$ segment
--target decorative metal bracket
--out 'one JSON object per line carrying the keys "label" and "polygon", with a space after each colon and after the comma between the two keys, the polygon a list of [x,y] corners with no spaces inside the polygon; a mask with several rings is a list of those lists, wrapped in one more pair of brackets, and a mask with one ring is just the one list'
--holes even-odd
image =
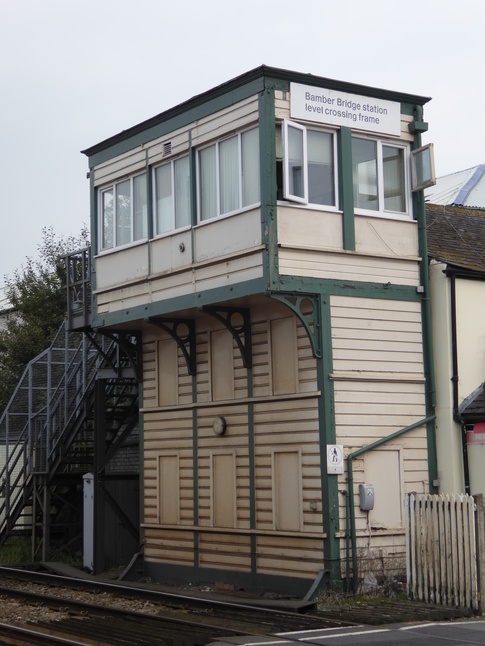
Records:
{"label": "decorative metal bracket", "polygon": [[170,335],[177,343],[182,352],[186,362],[189,374],[193,376],[196,375],[196,352],[195,329],[195,321],[191,319],[182,319],[160,318],[151,317],[145,320],[150,324],[155,325]]}
{"label": "decorative metal bracket", "polygon": [[[305,328],[311,343],[313,354],[315,358],[322,358],[323,354],[322,346],[321,323],[321,311],[320,296],[316,294],[304,294],[292,292],[293,293],[269,293],[270,297],[281,302],[292,310],[300,320]],[[311,312],[304,313],[305,307],[301,307],[305,302],[311,304]]]}
{"label": "decorative metal bracket", "polygon": [[252,347],[251,334],[250,311],[248,308],[225,307],[211,306],[203,306],[203,311],[214,317],[222,323],[231,333],[238,346],[243,360],[243,364],[245,368],[252,368]]}

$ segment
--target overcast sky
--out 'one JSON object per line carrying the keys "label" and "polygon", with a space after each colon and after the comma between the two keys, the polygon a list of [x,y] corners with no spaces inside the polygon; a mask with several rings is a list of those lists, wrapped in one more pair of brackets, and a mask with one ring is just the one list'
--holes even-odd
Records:
{"label": "overcast sky", "polygon": [[253,0],[238,2],[221,0],[0,0],[0,187],[2,231],[0,238],[0,279],[23,265],[27,256],[36,258],[44,227],[52,226],[57,236],[77,235],[89,219],[89,189],[86,157],[79,151],[261,64],[357,83],[432,97],[424,112],[430,128],[424,142],[434,141],[438,176],[485,163],[485,84],[483,80],[485,7],[484,0],[422,0],[413,3],[402,0]]}

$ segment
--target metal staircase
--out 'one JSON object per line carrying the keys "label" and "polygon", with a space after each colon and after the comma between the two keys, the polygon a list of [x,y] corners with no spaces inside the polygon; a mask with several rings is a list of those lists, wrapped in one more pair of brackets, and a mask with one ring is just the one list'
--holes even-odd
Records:
{"label": "metal staircase", "polygon": [[113,459],[129,442],[137,444],[138,384],[135,366],[138,340],[128,333],[96,335],[85,329],[84,333],[69,331],[65,321],[50,347],[29,363],[0,421],[0,546],[12,535],[21,534],[32,536],[32,560],[47,560],[51,545],[62,545],[64,550],[79,549],[82,536],[83,475],[90,471],[100,483],[106,475],[117,471]]}

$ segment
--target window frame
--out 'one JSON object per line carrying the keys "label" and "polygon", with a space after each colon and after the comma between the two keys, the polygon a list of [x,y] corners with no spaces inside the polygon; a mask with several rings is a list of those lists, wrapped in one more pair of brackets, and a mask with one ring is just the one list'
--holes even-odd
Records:
{"label": "window frame", "polygon": [[[190,188],[191,184],[190,161],[190,154],[182,154],[158,164],[152,168],[152,203],[153,235],[154,239],[169,235],[177,232],[189,229],[192,225],[192,196]],[[170,166],[171,198],[172,198],[171,213],[171,228],[165,231],[159,232],[158,227],[157,171],[159,169]],[[175,163],[184,159],[188,160],[189,203],[188,207],[189,223],[181,226],[177,226],[176,186]]]}
{"label": "window frame", "polygon": [[[352,131],[352,140],[357,139],[374,142],[376,145],[376,157],[377,167],[376,171],[377,179],[377,192],[378,208],[374,210],[361,207],[354,206],[354,213],[378,217],[389,217],[406,219],[412,219],[412,200],[410,170],[410,147],[409,143],[367,135],[358,131]],[[403,193],[405,201],[405,211],[399,211],[385,208],[384,165],[383,148],[385,147],[398,149],[403,151]],[[352,182],[354,185],[354,176],[352,173]]]}
{"label": "window frame", "polygon": [[[243,205],[243,175],[244,161],[242,157],[243,153],[242,138],[245,133],[255,130],[258,132],[258,142],[259,140],[259,125],[254,125],[235,132],[233,131],[218,139],[210,142],[197,148],[195,157],[196,177],[196,192],[197,224],[199,225],[219,219],[231,216],[240,212],[258,207],[261,203],[261,187],[259,180],[258,187],[259,199],[253,203]],[[238,175],[237,179],[238,193],[238,206],[234,209],[221,213],[221,177],[220,148],[222,144],[233,138],[237,138],[237,158],[238,166],[237,171]],[[207,150],[212,147],[215,147],[215,202],[216,212],[214,216],[202,218],[202,196],[201,165],[200,156],[202,151]],[[258,178],[260,181],[260,155],[258,146],[257,154],[258,168]]]}
{"label": "window frame", "polygon": [[[282,148],[283,182],[283,199],[289,201],[311,206],[315,208],[335,211],[339,209],[338,145],[337,147],[337,130],[326,127],[319,128],[314,126],[307,126],[290,119],[283,119],[281,126]],[[334,204],[323,204],[309,201],[308,142],[308,132],[313,132],[329,134],[332,138],[333,168],[333,178]],[[290,182],[288,144],[289,138],[288,131],[291,127],[302,132],[302,148],[303,164],[302,173],[303,197],[290,192]]]}
{"label": "window frame", "polygon": [[[119,249],[126,248],[144,241],[148,240],[148,189],[146,172],[136,173],[136,174],[119,178],[108,184],[98,187],[98,253],[112,252]],[[126,182],[129,182],[130,188],[130,240],[121,244],[117,244],[118,230],[118,212],[117,187]],[[140,178],[145,178],[145,227],[144,236],[135,240],[135,192],[134,187],[135,181]],[[113,206],[113,220],[112,224],[113,232],[113,241],[111,246],[104,246],[104,224],[105,220],[104,201],[104,197],[110,190],[112,194]]]}

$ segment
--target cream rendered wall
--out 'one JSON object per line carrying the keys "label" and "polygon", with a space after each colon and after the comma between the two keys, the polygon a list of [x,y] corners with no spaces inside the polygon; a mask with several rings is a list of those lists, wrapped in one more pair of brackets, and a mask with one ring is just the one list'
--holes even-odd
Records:
{"label": "cream rendered wall", "polygon": [[[458,366],[459,379],[458,384],[459,404],[481,384],[485,381],[485,282],[476,280],[456,279],[456,306],[457,328]],[[485,471],[483,467],[485,463],[485,444],[474,443],[468,445],[468,458],[470,482],[470,490],[472,494],[485,492]]]}
{"label": "cream rendered wall", "polygon": [[432,261],[430,265],[430,284],[433,344],[436,390],[436,435],[438,470],[440,481],[440,493],[464,493],[464,476],[460,425],[453,421],[452,350],[451,315],[450,281],[444,274],[445,264]]}
{"label": "cream rendered wall", "polygon": [[481,281],[472,280],[456,279],[456,306],[459,380],[458,385],[459,403],[476,389],[485,379],[485,284]]}

